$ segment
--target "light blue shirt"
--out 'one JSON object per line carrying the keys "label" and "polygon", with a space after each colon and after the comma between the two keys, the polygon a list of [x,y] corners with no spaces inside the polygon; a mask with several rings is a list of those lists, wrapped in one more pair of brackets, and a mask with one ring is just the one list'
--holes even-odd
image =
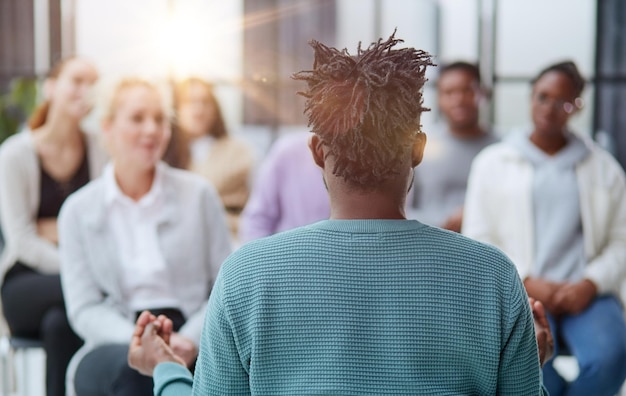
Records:
{"label": "light blue shirt", "polygon": [[545,153],[530,141],[528,131],[524,131],[511,136],[507,141],[514,145],[533,166],[533,217],[535,233],[534,246],[535,264],[531,271],[532,276],[556,282],[568,281],[573,282],[579,281],[583,278],[586,265],[578,183],[575,166],[589,156],[589,150],[581,139],[572,133],[567,132],[568,141],[566,146],[552,156]]}

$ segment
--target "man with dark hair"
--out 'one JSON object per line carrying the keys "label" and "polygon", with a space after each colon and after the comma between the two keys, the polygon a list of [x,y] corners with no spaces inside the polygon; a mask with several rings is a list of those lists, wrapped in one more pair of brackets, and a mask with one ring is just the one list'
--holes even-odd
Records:
{"label": "man with dark hair", "polygon": [[307,83],[305,108],[313,134],[308,142],[314,159],[322,171],[331,201],[331,219],[248,243],[230,256],[222,266],[209,301],[198,361],[193,378],[167,345],[172,323],[144,312],[138,320],[129,355],[130,364],[147,375],[154,374],[156,395],[182,395],[191,393],[206,395],[254,394],[260,395],[340,394],[345,395],[387,394],[394,395],[541,395],[543,391],[531,308],[513,264],[497,249],[404,217],[405,200],[412,181],[412,169],[420,163],[427,136],[421,132],[422,94],[426,68],[432,64],[430,55],[417,49],[394,47],[401,41],[392,35],[387,41],[380,40],[355,55],[312,41],[316,57],[312,70],[296,73],[295,78]]}
{"label": "man with dark hair", "polygon": [[410,216],[426,223],[459,232],[462,224],[463,205],[470,166],[474,158],[482,149],[498,140],[489,129],[481,126],[479,122],[479,109],[481,100],[487,96],[481,85],[479,68],[475,65],[465,62],[452,62],[441,67],[437,84],[438,98],[438,106],[447,124],[429,133],[429,141],[422,164],[415,170],[414,189],[409,204]]}

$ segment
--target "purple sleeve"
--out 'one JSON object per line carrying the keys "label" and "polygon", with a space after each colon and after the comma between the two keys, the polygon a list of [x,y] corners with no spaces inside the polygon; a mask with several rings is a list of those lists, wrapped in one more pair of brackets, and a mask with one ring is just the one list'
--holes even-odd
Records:
{"label": "purple sleeve", "polygon": [[239,238],[243,243],[274,234],[276,232],[278,223],[280,219],[280,197],[279,190],[280,186],[281,162],[282,151],[279,144],[271,149],[261,167],[254,183],[250,197],[240,219],[239,230]]}

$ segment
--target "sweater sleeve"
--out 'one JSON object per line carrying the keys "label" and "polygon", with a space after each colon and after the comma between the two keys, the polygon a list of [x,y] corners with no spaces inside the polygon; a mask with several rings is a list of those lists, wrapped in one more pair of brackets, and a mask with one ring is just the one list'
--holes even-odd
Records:
{"label": "sweater sleeve", "polygon": [[179,364],[170,362],[164,362],[166,363],[161,363],[156,366],[153,374],[154,386],[154,396],[188,396],[192,394],[193,377],[188,369]]}
{"label": "sweater sleeve", "polygon": [[604,246],[597,256],[589,262],[585,270],[586,277],[594,282],[600,293],[618,292],[625,279],[626,271],[626,178],[622,169],[611,157],[606,162],[603,168],[605,175],[612,174],[612,182],[606,190],[606,202],[594,202],[597,207],[606,210],[608,220],[605,224],[608,228],[605,233],[606,237]]}
{"label": "sweater sleeve", "polygon": [[[208,255],[206,264],[210,279],[210,283],[209,287],[212,288],[217,277],[222,264],[230,254],[232,249],[229,230],[226,221],[225,215],[222,204],[216,192],[213,188],[206,188],[203,200],[206,206],[205,215],[206,217],[205,222],[208,232]],[[193,314],[189,318],[185,324],[180,328],[180,333],[197,343],[201,337],[203,323],[207,304],[205,303]]]}
{"label": "sweater sleeve", "polygon": [[276,231],[281,214],[280,211],[280,204],[279,193],[281,153],[280,147],[274,147],[267,156],[256,177],[251,194],[242,214],[240,219],[239,230],[239,237],[242,242],[247,242],[274,234]]}
{"label": "sweater sleeve", "polygon": [[507,306],[502,309],[505,314],[503,322],[502,350],[498,376],[498,395],[547,395],[542,383],[542,377],[537,346],[533,319],[528,299],[520,279],[516,272],[511,271],[512,281]]}
{"label": "sweater sleeve", "polygon": [[73,205],[74,201],[70,198],[63,206],[59,216],[60,253],[61,257],[61,283],[69,321],[73,328],[84,340],[97,344],[112,342],[129,344],[135,324],[112,307],[105,303],[105,297],[95,278],[89,266],[89,258],[82,235],[85,231],[80,225],[78,221],[80,214],[77,206]]}
{"label": "sweater sleeve", "polygon": [[234,329],[228,314],[224,299],[224,286],[221,274],[210,297],[208,306],[199,355],[196,365],[194,384],[194,394],[201,395],[250,395],[249,376],[239,352],[237,340],[235,336]]}
{"label": "sweater sleeve", "polygon": [[[36,155],[31,152],[25,152],[28,146],[21,144],[19,140],[6,141],[0,152],[0,215],[2,230],[7,243],[15,254],[15,258],[25,264],[41,272],[59,274],[59,257],[57,247],[52,243],[40,237],[37,233],[36,213],[37,208],[32,208],[33,194],[39,194],[39,191],[33,191],[29,188],[30,182],[36,176],[31,173],[39,169],[34,165],[30,166],[31,158]],[[23,136],[14,136],[15,139],[25,138]]]}

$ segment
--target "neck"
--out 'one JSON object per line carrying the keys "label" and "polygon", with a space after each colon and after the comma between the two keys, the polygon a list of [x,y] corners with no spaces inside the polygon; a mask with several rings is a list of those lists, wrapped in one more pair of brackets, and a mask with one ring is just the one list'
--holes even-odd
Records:
{"label": "neck", "polygon": [[48,118],[43,126],[38,129],[37,137],[42,142],[55,144],[62,144],[66,146],[73,143],[82,144],[82,138],[80,126],[80,120],[76,120],[51,111]]}
{"label": "neck", "polygon": [[330,219],[350,219],[354,220],[363,219],[406,219],[405,210],[406,190],[409,186],[404,186],[404,189],[390,187],[371,191],[361,191],[347,186],[343,183],[335,183],[335,188],[330,187],[329,191],[331,206]]}
{"label": "neck", "polygon": [[567,140],[563,133],[541,133],[536,130],[534,130],[530,137],[530,141],[536,146],[547,154],[552,155],[559,151],[567,144]]}
{"label": "neck", "polygon": [[114,173],[115,179],[122,193],[135,201],[138,201],[149,192],[152,187],[156,171],[156,168],[145,170],[133,169],[132,166],[125,166],[117,161],[114,165]]}
{"label": "neck", "polygon": [[452,134],[453,135],[460,138],[476,138],[484,135],[485,131],[480,127],[478,123],[467,126],[455,126],[449,125],[449,129]]}

